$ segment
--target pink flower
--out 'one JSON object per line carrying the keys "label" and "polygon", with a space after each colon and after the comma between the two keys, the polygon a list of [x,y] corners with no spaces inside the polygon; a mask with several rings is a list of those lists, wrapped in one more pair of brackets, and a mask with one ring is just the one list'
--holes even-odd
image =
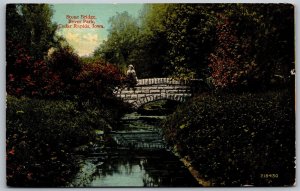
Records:
{"label": "pink flower", "polygon": [[16,150],[12,149],[8,152],[8,154],[13,155],[15,155],[15,151]]}

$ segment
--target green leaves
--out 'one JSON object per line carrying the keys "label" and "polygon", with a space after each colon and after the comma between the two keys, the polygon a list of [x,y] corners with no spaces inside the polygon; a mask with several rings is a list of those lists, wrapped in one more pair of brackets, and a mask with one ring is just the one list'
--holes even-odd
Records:
{"label": "green leaves", "polygon": [[14,42],[12,43],[20,44],[26,48],[35,59],[43,59],[46,52],[47,54],[48,49],[56,44],[54,40],[54,34],[56,29],[56,25],[51,22],[51,19],[53,12],[50,6],[46,4],[17,4],[19,5],[11,4],[7,4],[7,23],[6,27],[7,35],[7,40]]}
{"label": "green leaves", "polygon": [[118,13],[114,16],[109,19],[110,26],[108,38],[94,53],[94,56],[98,56],[110,62],[115,64],[122,65],[127,64],[129,57],[131,53],[134,49],[138,41],[139,30],[137,20],[130,15],[126,12],[121,12],[123,13]]}
{"label": "green leaves", "polygon": [[[191,100],[180,107],[164,121],[163,126],[164,135],[169,144],[179,146],[181,156],[189,155],[193,163],[194,167],[200,172],[203,177],[213,181],[215,186],[240,186],[246,184],[251,184],[257,186],[274,186],[293,185],[295,178],[294,168],[295,146],[295,114],[293,108],[293,98],[290,89],[278,92],[230,94],[223,93],[217,94],[202,95]],[[268,183],[267,180],[258,178],[262,172],[282,172],[286,176]]]}
{"label": "green leaves", "polygon": [[[272,84],[276,75],[284,76],[282,77],[288,80],[289,76],[287,72],[293,68],[293,39],[288,35],[284,29],[293,28],[293,8],[289,5],[255,5],[229,4],[224,7],[224,12],[217,15],[218,20],[216,23],[216,34],[217,42],[213,52],[209,55],[210,65],[215,86],[219,88],[236,89],[241,87],[255,89],[268,87],[281,84],[277,82]],[[278,52],[281,47],[286,47],[286,49]],[[282,41],[289,42],[283,45]],[[278,22],[273,19],[276,17]],[[282,63],[280,60],[286,60]],[[289,44],[289,48],[285,45]],[[291,60],[287,60],[288,56]],[[280,38],[284,41],[279,40]]]}
{"label": "green leaves", "polygon": [[[17,186],[21,187],[28,186],[42,186],[51,187],[64,186],[67,180],[71,178],[76,168],[76,160],[75,156],[70,154],[77,147],[95,141],[96,135],[95,128],[98,132],[103,132],[111,128],[106,119],[112,118],[112,114],[108,114],[99,108],[90,108],[83,111],[77,110],[76,103],[68,101],[60,101],[40,100],[24,98],[19,99],[14,97],[8,96],[7,101],[7,121],[6,125],[7,163],[7,182],[9,186]],[[114,122],[113,118],[109,120]]]}
{"label": "green leaves", "polygon": [[160,4],[146,4],[139,18],[133,18],[124,11],[111,18],[111,29],[108,40],[94,54],[112,63],[117,63],[123,68],[127,65],[134,64],[138,75],[143,78],[150,77],[170,76],[183,79],[196,78],[212,78],[216,88],[239,89],[247,88],[256,89],[280,85],[273,77],[277,75],[283,76],[283,81],[287,82],[289,78],[289,72],[294,66],[293,6],[285,4]]}

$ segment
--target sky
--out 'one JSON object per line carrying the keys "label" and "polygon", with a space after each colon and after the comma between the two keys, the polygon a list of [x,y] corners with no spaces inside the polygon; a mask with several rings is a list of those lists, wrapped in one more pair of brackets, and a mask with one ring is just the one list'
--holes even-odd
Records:
{"label": "sky", "polygon": [[[75,50],[79,56],[86,56],[91,55],[96,48],[107,39],[108,31],[109,27],[110,27],[108,22],[109,18],[117,14],[117,12],[121,13],[127,11],[131,15],[136,18],[138,17],[143,7],[143,4],[52,4],[54,13],[52,19],[52,21],[57,23],[61,28],[57,31],[57,34],[63,36],[68,42]],[[70,20],[82,23],[69,23]],[[79,28],[88,26],[91,28]],[[95,23],[88,23],[93,22]]]}

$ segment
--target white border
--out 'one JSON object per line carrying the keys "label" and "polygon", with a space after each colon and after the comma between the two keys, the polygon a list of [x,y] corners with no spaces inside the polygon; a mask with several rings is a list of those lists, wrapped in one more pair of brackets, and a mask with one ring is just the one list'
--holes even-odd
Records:
{"label": "white border", "polygon": [[[6,185],[6,177],[5,170],[6,166],[5,161],[5,144],[5,128],[6,124],[5,120],[6,110],[5,95],[6,97],[5,74],[6,69],[5,67],[6,63],[5,58],[5,12],[5,5],[8,3],[98,3],[96,4],[103,3],[160,3],[164,2],[173,3],[290,3],[295,5],[295,32],[296,38],[295,46],[296,50],[295,54],[296,60],[296,71],[300,71],[300,65],[297,55],[300,55],[299,46],[299,10],[299,2],[296,0],[250,0],[181,0],[135,0],[64,0],[63,2],[58,0],[41,0],[43,1],[35,0],[2,0],[0,3],[0,27],[0,74],[0,113],[1,111],[0,120],[0,190],[22,190],[26,191],[37,190],[65,190],[69,188],[9,188]],[[147,189],[156,190],[202,190],[207,190],[211,191],[220,190],[241,190],[247,189],[254,190],[296,190],[300,187],[299,184],[299,170],[297,167],[296,180],[298,186],[292,187],[264,188],[257,187],[253,188],[184,188],[70,188],[76,190],[93,190],[97,189],[104,190],[143,190]],[[296,153],[299,154],[299,135],[298,126],[299,128],[298,120],[300,115],[296,112],[296,137],[297,135],[296,143]],[[299,95],[299,75],[296,75],[296,111],[299,107],[299,102],[297,102]]]}

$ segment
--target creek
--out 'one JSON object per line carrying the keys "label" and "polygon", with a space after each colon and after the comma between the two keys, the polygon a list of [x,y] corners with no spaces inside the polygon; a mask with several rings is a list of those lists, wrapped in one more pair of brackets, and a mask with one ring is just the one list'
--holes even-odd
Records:
{"label": "creek", "polygon": [[109,136],[114,144],[103,146],[103,144],[94,144],[90,152],[82,155],[78,155],[80,166],[80,170],[68,186],[71,187],[189,187],[200,186],[197,182],[179,159],[179,158],[172,153],[166,144],[163,138],[160,126],[160,122],[166,117],[165,115],[141,114],[134,112],[125,115],[121,120],[121,124],[119,128],[105,136]]}

